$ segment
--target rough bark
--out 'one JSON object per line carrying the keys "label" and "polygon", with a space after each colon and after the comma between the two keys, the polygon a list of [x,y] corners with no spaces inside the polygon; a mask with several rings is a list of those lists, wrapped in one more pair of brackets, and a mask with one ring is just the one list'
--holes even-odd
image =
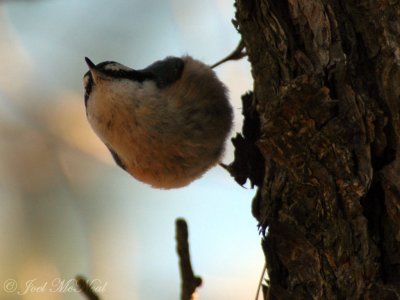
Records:
{"label": "rough bark", "polygon": [[[400,1],[393,0],[236,0],[237,13],[235,23],[243,38],[251,65],[254,79],[254,94],[247,108],[258,116],[246,122],[258,125],[257,135],[235,138],[238,154],[230,169],[243,184],[243,178],[250,177],[259,187],[253,205],[253,211],[266,235],[263,245],[270,279],[269,299],[400,299],[400,155],[399,149],[400,125],[399,111],[400,81]],[[258,166],[253,159],[256,151],[260,152],[263,159],[258,159]],[[255,181],[251,174],[257,174]]]}

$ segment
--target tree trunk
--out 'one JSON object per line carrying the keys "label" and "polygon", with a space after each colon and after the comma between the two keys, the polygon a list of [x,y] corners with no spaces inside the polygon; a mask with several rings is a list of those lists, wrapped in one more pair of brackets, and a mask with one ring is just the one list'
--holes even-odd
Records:
{"label": "tree trunk", "polygon": [[[400,155],[399,149],[400,125],[399,111],[400,79],[400,0],[236,0],[237,14],[234,22],[241,34],[251,63],[254,80],[254,94],[245,96],[245,120],[244,137],[238,136],[234,141],[238,154],[230,169],[240,182],[248,176],[259,188],[253,203],[253,212],[266,236],[263,244],[270,280],[268,291],[270,299],[400,299]],[[247,170],[231,170],[235,164]],[[261,153],[261,158],[254,159],[257,150]]]}

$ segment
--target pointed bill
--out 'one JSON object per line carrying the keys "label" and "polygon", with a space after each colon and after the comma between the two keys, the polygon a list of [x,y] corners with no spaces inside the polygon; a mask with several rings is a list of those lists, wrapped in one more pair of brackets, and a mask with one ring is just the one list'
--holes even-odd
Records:
{"label": "pointed bill", "polygon": [[85,57],[85,60],[88,66],[94,82],[95,84],[102,76],[102,75],[101,71],[99,71],[96,65],[87,57]]}

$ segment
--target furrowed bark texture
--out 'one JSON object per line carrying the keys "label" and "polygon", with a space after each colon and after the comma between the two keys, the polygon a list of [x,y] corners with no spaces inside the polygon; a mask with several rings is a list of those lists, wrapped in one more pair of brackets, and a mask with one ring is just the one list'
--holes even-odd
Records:
{"label": "furrowed bark texture", "polygon": [[253,204],[253,212],[263,228],[268,228],[264,246],[270,280],[269,299],[400,299],[400,155],[399,148],[400,126],[399,111],[400,79],[400,1],[393,0],[236,0],[237,13],[235,23],[243,38],[252,67],[254,82],[254,100],[252,106],[258,114],[260,133],[256,143],[264,159],[264,176]]}

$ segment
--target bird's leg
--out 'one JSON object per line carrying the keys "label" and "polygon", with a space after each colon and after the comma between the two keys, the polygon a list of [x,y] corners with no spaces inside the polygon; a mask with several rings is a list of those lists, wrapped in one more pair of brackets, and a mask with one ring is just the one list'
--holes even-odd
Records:
{"label": "bird's leg", "polygon": [[220,65],[221,64],[226,62],[230,60],[238,60],[242,58],[247,55],[246,51],[245,50],[245,46],[243,40],[240,40],[239,44],[238,45],[234,51],[226,57],[218,62],[210,66],[212,68],[214,68]]}

